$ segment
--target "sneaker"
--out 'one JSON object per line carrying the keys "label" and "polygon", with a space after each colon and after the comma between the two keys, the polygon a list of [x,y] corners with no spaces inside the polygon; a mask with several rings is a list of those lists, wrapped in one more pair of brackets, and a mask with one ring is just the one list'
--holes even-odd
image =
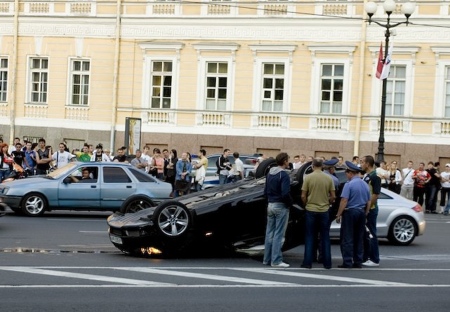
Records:
{"label": "sneaker", "polygon": [[367,262],[362,263],[363,266],[372,267],[378,267],[379,265],[379,263],[375,263],[370,260],[365,261]]}
{"label": "sneaker", "polygon": [[283,262],[278,263],[280,264],[274,264],[270,265],[273,267],[286,268],[287,268],[291,265],[288,264]]}
{"label": "sneaker", "polygon": [[262,262],[263,265],[269,265],[269,263],[267,262]]}

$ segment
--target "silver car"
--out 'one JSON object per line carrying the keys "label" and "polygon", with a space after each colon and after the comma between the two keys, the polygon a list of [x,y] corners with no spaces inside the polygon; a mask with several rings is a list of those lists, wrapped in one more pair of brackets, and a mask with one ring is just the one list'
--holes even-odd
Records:
{"label": "silver car", "polygon": [[[29,216],[41,216],[45,211],[54,210],[78,210],[115,211],[130,212],[154,206],[168,198],[172,190],[171,184],[163,182],[128,164],[122,163],[100,162],[73,162],[44,176],[34,176],[0,184],[0,202],[10,207],[14,212],[23,213]],[[82,170],[88,170],[89,174],[83,177]]]}
{"label": "silver car", "polygon": [[[412,243],[416,236],[423,235],[425,231],[426,224],[423,209],[418,203],[407,199],[389,190],[382,188],[378,200],[379,211],[377,219],[377,236],[380,238],[386,238],[392,243],[399,245],[408,245]],[[340,234],[340,225],[333,221],[330,233],[330,237],[339,238]]]}

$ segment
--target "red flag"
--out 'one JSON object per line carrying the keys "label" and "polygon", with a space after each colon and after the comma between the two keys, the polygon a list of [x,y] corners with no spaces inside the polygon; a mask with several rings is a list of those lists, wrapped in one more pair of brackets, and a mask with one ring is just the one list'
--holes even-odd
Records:
{"label": "red flag", "polygon": [[380,43],[380,48],[379,52],[377,65],[376,78],[380,79],[383,69],[384,62],[383,61],[383,50],[382,43]]}

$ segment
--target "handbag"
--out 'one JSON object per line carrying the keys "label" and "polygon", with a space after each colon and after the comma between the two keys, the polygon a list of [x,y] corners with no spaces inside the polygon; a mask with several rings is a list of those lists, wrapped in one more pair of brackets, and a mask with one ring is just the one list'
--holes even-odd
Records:
{"label": "handbag", "polygon": [[189,190],[190,188],[190,182],[186,180],[176,180],[175,183],[175,189],[179,191],[185,192]]}

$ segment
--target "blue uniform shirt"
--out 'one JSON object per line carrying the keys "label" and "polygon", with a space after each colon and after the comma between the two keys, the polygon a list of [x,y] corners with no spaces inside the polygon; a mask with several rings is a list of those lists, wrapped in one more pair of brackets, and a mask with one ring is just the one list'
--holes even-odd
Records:
{"label": "blue uniform shirt", "polygon": [[346,182],[343,188],[341,195],[342,198],[346,198],[348,201],[346,208],[352,209],[356,208],[361,209],[365,209],[367,203],[370,199],[370,191],[368,185],[358,176],[354,176],[350,181]]}

